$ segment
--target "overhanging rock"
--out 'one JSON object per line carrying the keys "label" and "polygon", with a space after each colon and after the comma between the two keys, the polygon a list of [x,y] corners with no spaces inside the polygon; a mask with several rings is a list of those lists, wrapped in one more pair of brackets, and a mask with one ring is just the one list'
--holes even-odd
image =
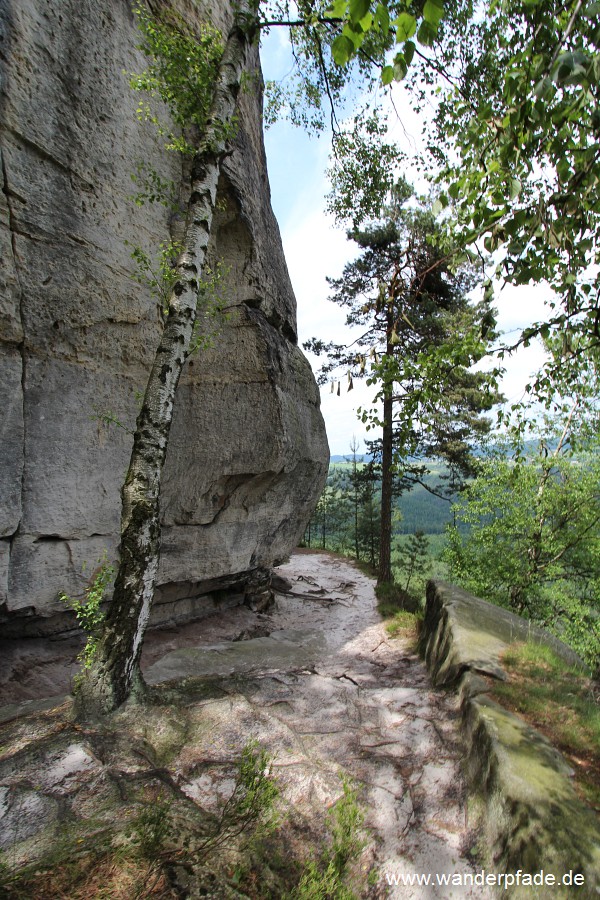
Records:
{"label": "overhanging rock", "polygon": [[[68,625],[58,593],[81,595],[104,550],[114,560],[118,543],[121,486],[127,466],[138,405],[161,328],[160,302],[134,279],[133,246],[154,258],[160,243],[178,235],[178,213],[160,204],[135,205],[132,177],[140,162],[185,194],[180,158],[165,152],[151,126],[136,121],[137,96],[130,90],[127,73],[144,69],[132,7],[122,0],[5,0],[0,7],[3,42],[0,135],[2,190],[0,194],[0,377],[3,407],[0,447],[0,620],[14,635],[58,632]],[[222,274],[217,290],[227,306],[227,320],[203,324],[212,334],[210,346],[191,356],[180,382],[161,498],[164,531],[158,595],[177,618],[177,603],[199,612],[193,599],[230,582],[242,593],[245,575],[268,567],[286,556],[302,532],[326,477],[328,451],[317,386],[296,338],[296,306],[270,201],[262,134],[262,80],[256,51],[240,103],[238,133],[222,174],[210,251],[211,269]],[[233,15],[228,0],[205,5],[204,14],[226,31]],[[202,4],[173,0],[173,5],[186,17],[202,16]]]}

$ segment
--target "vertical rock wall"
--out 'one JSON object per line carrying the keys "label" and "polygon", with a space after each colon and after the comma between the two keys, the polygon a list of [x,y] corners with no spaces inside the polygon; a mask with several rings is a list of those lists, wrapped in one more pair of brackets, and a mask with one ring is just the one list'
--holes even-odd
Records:
{"label": "vertical rock wall", "polygon": [[[136,413],[161,326],[158,302],[132,278],[131,244],[151,254],[177,230],[177,216],[159,204],[135,206],[131,174],[142,160],[164,177],[181,182],[181,160],[164,152],[152,128],[136,121],[137,98],[129,88],[126,73],[143,69],[134,17],[127,0],[0,0],[0,47],[3,91],[0,103],[0,406],[0,620],[7,635],[60,631],[67,625],[58,592],[81,593],[104,550],[114,559],[118,542],[120,488],[128,461]],[[325,478],[328,454],[316,383],[296,341],[295,302],[270,202],[261,126],[261,79],[257,55],[242,99],[236,145],[224,168],[210,255],[222,264],[228,319],[217,328],[212,346],[189,359],[178,394],[161,499],[164,522],[158,617],[198,614],[200,594],[256,581],[261,569],[286,556],[300,535]],[[232,14],[226,0],[209,9],[214,23],[226,30]],[[187,18],[204,14],[198,2],[178,0],[177,7]]]}

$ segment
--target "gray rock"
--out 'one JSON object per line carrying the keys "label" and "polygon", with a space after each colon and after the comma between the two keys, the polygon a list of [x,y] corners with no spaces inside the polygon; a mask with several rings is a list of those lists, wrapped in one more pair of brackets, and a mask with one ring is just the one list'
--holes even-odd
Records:
{"label": "gray rock", "polygon": [[21,517],[21,492],[24,457],[24,439],[22,369],[21,356],[17,349],[6,343],[0,342],[0,396],[2,400],[2,412],[0,418],[0,537],[9,536],[15,531]]}
{"label": "gray rock", "polygon": [[465,769],[472,788],[480,800],[479,826],[487,854],[486,864],[510,876],[503,889],[507,896],[526,899],[535,895],[530,884],[518,884],[514,872],[536,874],[543,870],[557,877],[551,896],[570,898],[574,888],[559,881],[563,874],[576,873],[584,878],[584,885],[577,888],[581,897],[596,897],[600,891],[600,827],[596,813],[581,801],[573,788],[571,767],[545,737],[513,713],[499,705],[489,694],[484,677],[506,678],[500,659],[510,643],[529,640],[546,644],[571,665],[582,665],[581,660],[555,637],[509,612],[442,581],[429,581],[427,588],[427,603],[420,643],[436,685],[458,686],[461,705],[463,733],[466,745]]}
{"label": "gray rock", "polygon": [[[136,122],[137,96],[130,90],[126,73],[144,68],[131,6],[118,0],[26,0],[16,3],[5,0],[0,6],[3,45],[0,144],[3,190],[0,196],[0,387],[3,400],[0,485],[1,493],[0,620],[13,621],[10,634],[19,634],[18,622],[53,619],[52,630],[71,627],[57,599],[59,591],[80,594],[104,547],[115,558],[120,510],[119,490],[128,461],[137,408],[160,331],[158,300],[131,278],[134,268],[126,240],[150,253],[177,231],[177,217],[159,204],[140,208],[131,202],[133,172],[141,158],[163,178],[180,182],[181,162],[163,151],[151,127]],[[164,532],[158,596],[169,604],[168,617],[178,617],[173,598],[183,596],[186,611],[202,607],[189,601],[229,581],[243,598],[240,582],[257,568],[267,568],[286,557],[302,532],[326,476],[328,450],[316,384],[307,362],[297,346],[295,301],[270,203],[261,126],[262,81],[256,53],[249,89],[241,97],[239,130],[222,175],[218,210],[211,240],[211,264],[221,263],[229,319],[212,326],[212,347],[191,357],[180,382],[161,498]],[[224,30],[232,18],[229,3],[203,6]],[[190,4],[173,3],[190,16]]]}

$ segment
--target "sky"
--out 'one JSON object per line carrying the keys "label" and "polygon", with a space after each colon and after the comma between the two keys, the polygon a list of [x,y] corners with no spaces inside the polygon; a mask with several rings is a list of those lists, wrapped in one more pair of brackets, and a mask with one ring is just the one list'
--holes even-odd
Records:
{"label": "sky", "polygon": [[[353,245],[325,210],[325,197],[329,189],[326,172],[330,147],[330,136],[314,137],[285,121],[280,121],[266,131],[265,139],[272,205],[280,228],[287,264],[297,300],[299,344],[313,337],[347,344],[352,333],[345,325],[345,312],[328,299],[330,292],[326,278],[341,276],[344,264],[354,258]],[[369,437],[356,412],[358,407],[371,407],[375,389],[355,379],[353,390],[347,393],[346,377],[341,377],[340,397],[327,386],[321,388],[321,404],[332,455],[349,455],[352,438],[358,439],[359,453],[364,451],[364,440]],[[497,294],[498,324],[507,337],[543,316],[543,305],[549,291],[542,285],[516,289],[507,287]],[[500,387],[509,401],[517,401],[523,394],[525,385],[543,360],[542,348],[534,342],[528,347],[504,361],[507,372]],[[260,48],[265,79],[283,78],[291,66],[285,29],[274,29]],[[396,124],[394,137],[406,147],[407,142],[419,146],[421,126],[402,87],[394,85],[396,106],[402,121]],[[315,372],[319,369],[320,360],[307,354]]]}

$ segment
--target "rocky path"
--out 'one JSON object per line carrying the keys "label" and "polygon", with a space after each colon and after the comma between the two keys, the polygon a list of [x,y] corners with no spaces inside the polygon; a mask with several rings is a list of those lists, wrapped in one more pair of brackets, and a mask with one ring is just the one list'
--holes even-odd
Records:
{"label": "rocky path", "polygon": [[[373,852],[380,875],[378,895],[396,898],[486,897],[485,889],[444,886],[387,886],[387,880],[399,875],[449,873],[473,871],[464,855],[471,840],[460,763],[462,751],[457,726],[457,704],[454,695],[432,690],[423,662],[399,639],[389,639],[376,609],[373,581],[343,559],[324,554],[297,554],[277,571],[291,582],[291,591],[278,595],[274,612],[258,617],[239,642],[213,638],[206,646],[176,650],[150,665],[145,676],[154,683],[182,675],[247,673],[249,680],[238,685],[237,714],[276,757],[275,768],[289,801],[318,817],[339,794],[339,772],[345,772],[364,788],[361,798],[366,810],[366,823],[375,837]],[[148,656],[157,656],[157,649],[149,647]]]}
{"label": "rocky path", "polygon": [[[466,853],[473,838],[469,829],[460,764],[462,751],[457,728],[457,704],[453,695],[432,690],[424,665],[406,643],[388,637],[377,613],[373,581],[347,561],[327,554],[297,553],[277,572],[289,581],[268,615],[239,609],[176,631],[154,631],[144,649],[143,666],[148,683],[158,685],[206,674],[215,688],[193,699],[182,725],[181,714],[166,707],[146,711],[129,725],[129,743],[106,747],[93,736],[73,732],[43,778],[43,796],[28,787],[28,766],[39,774],[39,761],[28,754],[5,782],[4,810],[8,827],[14,795],[20,791],[20,811],[31,801],[35,819],[46,800],[51,818],[56,796],[75,811],[109,796],[116,769],[129,778],[144,777],[142,753],[133,744],[150,748],[157,758],[168,747],[170,777],[178,791],[209,810],[216,798],[226,796],[232,761],[250,737],[257,739],[274,757],[274,767],[284,804],[319,831],[328,809],[341,794],[340,775],[350,777],[357,786],[371,840],[361,863],[378,874],[365,897],[418,898],[487,897],[485,889],[436,884],[436,876],[472,872]],[[430,885],[393,884],[413,875],[430,876]]]}

